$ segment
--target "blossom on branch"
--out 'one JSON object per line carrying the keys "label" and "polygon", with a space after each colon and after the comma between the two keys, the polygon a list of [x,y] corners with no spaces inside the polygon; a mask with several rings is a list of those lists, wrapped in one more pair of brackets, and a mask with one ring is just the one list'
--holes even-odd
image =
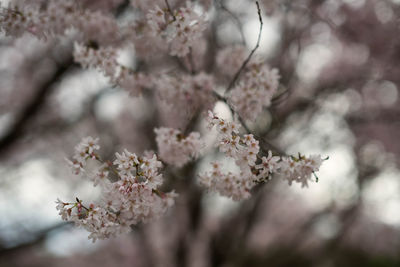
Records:
{"label": "blossom on branch", "polygon": [[170,46],[170,54],[174,56],[182,57],[186,55],[190,52],[190,48],[194,46],[194,44],[202,38],[202,34],[206,27],[205,15],[200,15],[195,12],[194,5],[189,2],[187,2],[185,7],[181,7],[179,10],[162,9],[158,6],[148,12],[146,18],[147,18],[147,22],[154,36],[161,36],[166,43]]}
{"label": "blossom on branch", "polygon": [[75,149],[75,153],[72,161],[67,160],[71,168],[75,174],[79,174],[80,172],[84,171],[83,167],[87,166],[86,165],[87,160],[91,158],[95,160],[96,156],[95,151],[99,150],[100,146],[98,145],[99,139],[100,138],[94,138],[89,136],[84,138],[83,138],[79,144],[75,146],[74,151]]}
{"label": "blossom on branch", "polygon": [[280,77],[277,69],[272,69],[266,65],[261,63],[252,63],[247,66],[247,70],[243,75],[238,84],[234,87],[230,93],[229,99],[236,110],[242,118],[254,121],[258,115],[262,112],[262,109],[270,106],[272,98],[277,91]]}
{"label": "blossom on branch", "polygon": [[[86,160],[90,158],[97,161],[101,164],[93,174],[87,177],[96,185],[99,185],[102,191],[102,198],[98,205],[91,204],[88,208],[77,198],[75,203],[67,203],[57,200],[57,209],[63,220],[72,221],[77,225],[81,226],[90,232],[89,238],[93,240],[106,238],[130,231],[130,226],[142,222],[147,222],[160,216],[166,212],[168,208],[174,204],[177,194],[172,191],[167,193],[161,192],[158,188],[163,182],[163,177],[160,171],[162,164],[155,154],[148,153],[141,157],[126,150],[120,154],[116,153],[116,159],[114,163],[102,161],[95,151],[99,149],[98,142],[98,138],[86,137],[75,147],[76,153],[73,159],[79,162],[82,169],[86,166]],[[109,181],[109,173],[112,172],[118,176],[118,180],[114,182]]]}
{"label": "blossom on branch", "polygon": [[282,157],[282,161],[279,164],[279,173],[283,178],[288,180],[289,186],[294,182],[300,183],[304,187],[308,187],[308,183],[311,179],[313,174],[318,171],[323,161],[320,155],[312,155],[308,157],[303,156],[299,154],[299,157]]}
{"label": "blossom on branch", "polygon": [[250,190],[258,183],[262,183],[272,178],[274,174],[284,179],[288,180],[289,184],[296,182],[300,183],[303,187],[308,185],[308,181],[312,181],[312,176],[318,171],[323,161],[320,155],[314,155],[306,157],[299,154],[299,157],[289,156],[273,156],[272,151],[267,151],[268,157],[262,156],[261,158],[259,144],[252,134],[247,134],[242,137],[239,133],[240,128],[238,124],[234,122],[228,122],[218,117],[210,111],[208,111],[207,122],[210,129],[215,126],[218,132],[216,146],[227,156],[233,158],[240,170],[237,174],[230,172],[224,174],[221,170],[221,164],[217,162],[212,163],[212,171],[204,173],[199,175],[199,183],[208,190],[217,192],[223,196],[227,196],[235,200],[242,200],[250,197]]}
{"label": "blossom on branch", "polygon": [[84,42],[93,41],[106,45],[116,42],[120,37],[117,23],[111,16],[103,14],[99,11],[94,11],[81,8],[81,5],[75,0],[60,1],[56,0],[49,0],[44,6],[35,1],[27,1],[22,5],[17,5],[9,4],[7,8],[0,7],[0,29],[8,35],[18,37],[27,31],[40,39],[45,39],[49,37],[56,37],[64,35],[68,29],[73,29],[79,32],[77,38]]}
{"label": "blossom on branch", "polygon": [[221,164],[218,162],[212,162],[212,171],[200,174],[198,178],[199,184],[206,188],[210,191],[218,192],[221,196],[225,196],[237,201],[249,198],[251,196],[250,191],[255,184],[251,176],[246,176],[239,174],[235,174],[231,172],[225,173],[221,172]]}

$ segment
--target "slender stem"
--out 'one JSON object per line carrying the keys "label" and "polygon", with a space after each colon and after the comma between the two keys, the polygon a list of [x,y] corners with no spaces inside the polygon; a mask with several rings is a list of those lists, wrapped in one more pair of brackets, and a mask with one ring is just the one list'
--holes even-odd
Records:
{"label": "slender stem", "polygon": [[167,7],[167,9],[170,14],[173,18],[173,21],[176,21],[176,19],[175,15],[174,15],[172,10],[169,4],[168,0],[165,0],[165,3]]}
{"label": "slender stem", "polygon": [[236,73],[234,77],[230,83],[225,93],[226,94],[231,90],[238,79],[241,73],[246,66],[257,49],[259,48],[262,30],[263,26],[263,22],[262,18],[261,11],[258,1],[256,1],[257,8],[259,19],[260,25],[258,37],[256,45],[252,50],[249,55],[243,63],[240,68]]}
{"label": "slender stem", "polygon": [[83,207],[85,210],[90,211],[90,209],[89,209],[82,204],[82,200],[78,199],[78,197],[76,197],[77,204],[78,202],[82,208]]}
{"label": "slender stem", "polygon": [[246,40],[244,36],[243,27],[242,29],[242,24],[239,18],[233,13],[222,3],[221,4],[221,9],[223,10],[230,15],[233,19],[235,23],[236,23],[239,30],[240,35],[241,39],[241,43],[244,45],[246,45]]}
{"label": "slender stem", "polygon": [[117,175],[117,177],[121,178],[117,170],[115,170],[114,166],[111,164],[113,163],[109,164],[108,165],[108,161],[106,161],[102,160],[100,156],[97,154],[95,154],[95,159],[101,163],[103,164],[107,164],[108,168]]}
{"label": "slender stem", "polygon": [[[260,25],[258,37],[256,45],[241,66],[230,83],[226,91],[225,90],[225,95],[232,89],[234,84],[235,84],[241,73],[248,63],[255,52],[258,48],[260,43],[261,35],[263,26],[263,22],[262,18],[261,11],[258,1],[256,1],[257,10],[259,18]],[[213,93],[216,98],[221,101],[225,102],[228,106],[233,114],[237,114],[239,121],[247,132],[250,133],[252,132],[250,130],[243,119],[234,109],[232,105],[229,104],[227,99],[223,96],[219,95],[218,93],[214,91]],[[286,153],[277,147],[272,144],[264,138],[253,134],[259,141],[281,155],[286,155]]]}
{"label": "slender stem", "polygon": [[189,49],[188,59],[190,67],[190,72],[192,75],[196,74],[196,71],[193,58],[193,50],[191,46]]}

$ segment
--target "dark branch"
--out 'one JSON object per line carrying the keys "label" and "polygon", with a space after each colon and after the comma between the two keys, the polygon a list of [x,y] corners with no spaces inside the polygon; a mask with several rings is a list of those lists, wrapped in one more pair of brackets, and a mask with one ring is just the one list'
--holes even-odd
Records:
{"label": "dark branch", "polygon": [[242,44],[245,45],[246,43],[246,42],[243,31],[242,24],[239,18],[233,13],[222,3],[221,4],[221,9],[231,16],[234,21],[238,27],[241,38]]}
{"label": "dark branch", "polygon": [[54,88],[54,84],[62,78],[68,71],[73,64],[72,61],[72,57],[71,57],[59,67],[52,77],[43,84],[37,91],[36,95],[31,100],[22,110],[19,114],[15,122],[11,127],[7,133],[0,139],[0,154],[10,147],[14,142],[24,135],[26,130],[25,127],[28,122],[35,116],[47,100],[47,97]]}
{"label": "dark branch", "polygon": [[262,31],[263,26],[263,22],[262,18],[261,11],[258,1],[256,1],[257,8],[260,24],[259,32],[257,41],[256,45],[250,53],[249,55],[243,63],[240,68],[236,73],[234,77],[230,83],[225,93],[225,94],[229,92],[231,90],[238,79],[241,73],[248,63],[255,52],[259,47]]}
{"label": "dark branch", "polygon": [[169,4],[168,0],[165,0],[165,3],[167,7],[167,9],[170,14],[173,18],[174,22],[176,19],[176,18]]}

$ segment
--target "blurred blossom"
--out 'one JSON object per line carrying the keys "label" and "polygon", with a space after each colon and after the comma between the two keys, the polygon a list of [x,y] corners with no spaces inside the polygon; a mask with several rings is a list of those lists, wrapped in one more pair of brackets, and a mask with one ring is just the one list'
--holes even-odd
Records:
{"label": "blurred blossom", "polygon": [[400,170],[400,115],[399,94],[400,78],[399,0],[256,1],[96,0],[36,1],[14,0],[0,3],[0,266],[193,266],[398,266],[400,262]]}

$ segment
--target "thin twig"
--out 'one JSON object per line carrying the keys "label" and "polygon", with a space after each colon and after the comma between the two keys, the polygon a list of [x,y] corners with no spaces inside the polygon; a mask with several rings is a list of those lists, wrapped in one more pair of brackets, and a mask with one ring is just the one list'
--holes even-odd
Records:
{"label": "thin twig", "polygon": [[167,9],[170,14],[173,18],[173,21],[176,21],[176,19],[175,15],[174,15],[172,10],[169,4],[168,0],[165,0],[165,3],[167,7]]}
{"label": "thin twig", "polygon": [[213,95],[219,100],[225,103],[229,108],[232,113],[232,114],[236,114],[238,119],[242,126],[246,131],[247,133],[251,133],[259,140],[261,144],[261,148],[265,151],[262,152],[266,152],[264,146],[265,148],[265,146],[282,156],[285,156],[286,154],[285,152],[271,143],[263,137],[252,133],[251,131],[247,125],[244,120],[235,110],[232,105],[228,102],[227,98],[226,98],[215,91],[213,91]]}
{"label": "thin twig", "polygon": [[[253,134],[255,138],[259,140],[261,144],[261,148],[264,150],[266,150],[262,147],[266,146],[271,150],[272,150],[282,156],[286,156],[286,153],[282,150],[271,143],[264,138],[264,137]],[[239,121],[242,125],[245,130],[249,133],[251,133],[250,129],[249,128],[241,117],[238,114],[238,119]],[[268,151],[263,151],[266,152]],[[267,152],[266,154],[268,154]]]}
{"label": "thin twig", "polygon": [[273,105],[277,105],[288,98],[290,94],[290,89],[285,87],[285,86],[282,85],[279,87],[283,88],[283,92],[273,97],[271,101]]}
{"label": "thin twig", "polygon": [[229,92],[233,87],[240,75],[243,70],[246,66],[257,49],[259,48],[262,30],[263,26],[263,22],[262,18],[261,11],[258,1],[256,1],[257,9],[259,18],[260,26],[258,37],[256,45],[250,53],[249,55],[243,63],[240,68],[236,73],[234,77],[230,83],[225,93],[225,94]]}
{"label": "thin twig", "polygon": [[241,38],[241,43],[244,45],[246,45],[246,38],[245,40],[242,24],[239,18],[233,13],[222,3],[221,4],[221,9],[227,13],[232,17],[234,21],[237,25]]}
{"label": "thin twig", "polygon": [[190,71],[192,75],[196,74],[195,63],[194,65],[193,54],[193,50],[191,46],[189,49],[188,59],[190,67]]}

